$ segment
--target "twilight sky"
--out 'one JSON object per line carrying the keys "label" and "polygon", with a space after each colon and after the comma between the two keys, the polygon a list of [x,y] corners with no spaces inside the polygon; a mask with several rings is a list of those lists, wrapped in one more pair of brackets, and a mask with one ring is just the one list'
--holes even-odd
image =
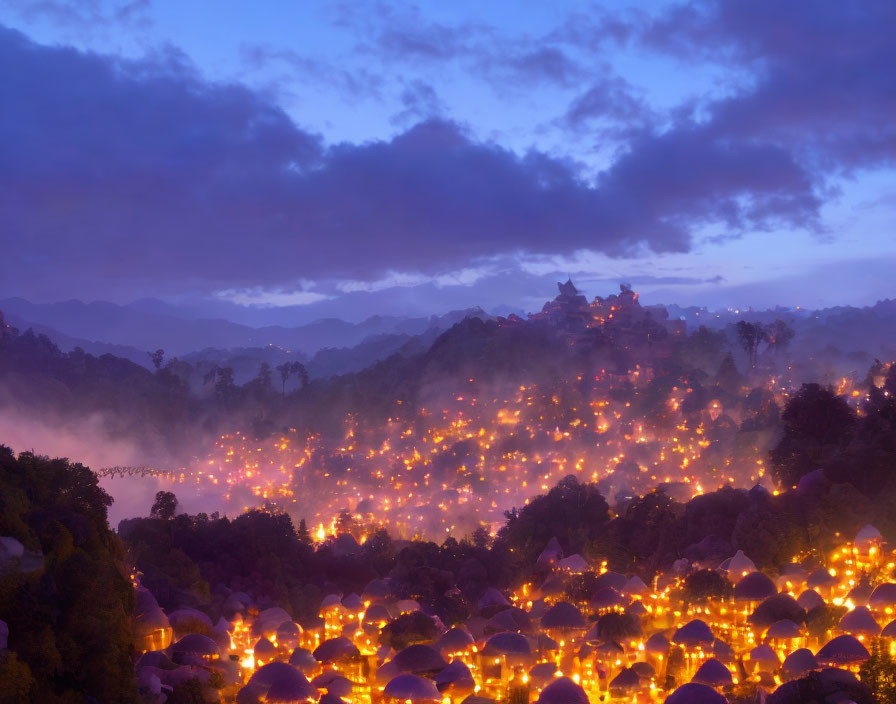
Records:
{"label": "twilight sky", "polygon": [[591,295],[609,292],[621,281],[632,282],[648,301],[740,306],[865,304],[896,295],[896,47],[896,4],[891,0],[699,0],[692,2],[544,2],[540,0],[329,2],[198,0],[0,0],[0,249],[4,263],[0,297],[16,295],[40,302],[74,297],[125,302],[146,296],[190,304],[293,305],[351,319],[381,313],[427,313],[476,304],[531,309],[553,294],[553,281],[569,274]]}

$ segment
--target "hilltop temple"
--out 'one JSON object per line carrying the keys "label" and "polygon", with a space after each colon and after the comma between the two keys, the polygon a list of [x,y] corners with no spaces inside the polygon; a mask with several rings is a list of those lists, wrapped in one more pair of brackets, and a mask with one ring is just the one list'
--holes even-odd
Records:
{"label": "hilltop temple", "polygon": [[630,352],[636,361],[646,361],[671,354],[671,348],[668,343],[670,337],[677,337],[686,334],[684,321],[669,320],[667,310],[661,306],[642,306],[635,291],[628,284],[621,284],[619,293],[604,297],[598,296],[590,303],[568,277],[566,282],[558,282],[558,295],[552,300],[545,303],[541,311],[529,316],[531,320],[542,320],[567,331],[573,344],[591,339],[596,332],[603,334],[616,346]]}
{"label": "hilltop temple", "polygon": [[587,298],[579,292],[569,277],[565,283],[557,282],[559,292],[556,298],[545,303],[540,313],[530,315],[530,319],[544,319],[554,324],[562,326],[574,331],[581,331],[593,326],[593,316]]}

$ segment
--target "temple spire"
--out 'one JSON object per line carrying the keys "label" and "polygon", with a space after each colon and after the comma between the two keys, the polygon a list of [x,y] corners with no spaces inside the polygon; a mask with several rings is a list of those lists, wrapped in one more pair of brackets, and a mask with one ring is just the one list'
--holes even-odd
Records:
{"label": "temple spire", "polygon": [[568,277],[567,281],[563,283],[558,282],[557,284],[560,294],[566,296],[573,297],[579,295],[579,292],[571,280],[571,277]]}

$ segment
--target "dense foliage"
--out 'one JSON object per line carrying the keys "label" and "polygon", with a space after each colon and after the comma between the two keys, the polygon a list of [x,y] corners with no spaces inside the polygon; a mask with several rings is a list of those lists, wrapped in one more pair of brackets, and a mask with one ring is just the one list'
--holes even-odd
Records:
{"label": "dense foliage", "polygon": [[802,476],[818,468],[828,458],[840,451],[849,443],[857,419],[846,402],[818,384],[805,384],[790,400],[781,416],[784,428],[784,437],[772,452],[772,460],[778,481],[787,486],[795,486]]}
{"label": "dense foliage", "polygon": [[60,459],[50,460],[24,453],[16,458],[8,448],[0,446],[0,534],[18,539],[33,555],[0,571],[0,618],[9,625],[9,652],[0,662],[0,701],[51,703],[83,702],[85,696],[108,703],[133,701],[136,687],[133,668],[130,618],[135,594],[125,571],[120,543],[108,527],[105,513],[112,499],[98,486],[96,476],[86,467]]}
{"label": "dense foliage", "polygon": [[862,664],[860,671],[860,678],[862,682],[876,697],[879,702],[896,702],[896,662],[890,654],[886,645],[881,643],[881,639],[875,638],[870,649],[871,657]]}
{"label": "dense foliage", "polygon": [[221,614],[225,590],[246,591],[261,603],[284,607],[301,622],[316,619],[319,600],[329,592],[360,593],[371,579],[389,576],[395,595],[430,604],[447,624],[458,623],[468,617],[470,604],[490,586],[509,587],[517,577],[506,546],[478,546],[469,540],[448,540],[442,545],[421,541],[395,544],[384,530],[377,531],[360,545],[347,533],[313,548],[300,539],[288,515],[255,510],[234,518],[180,515],[168,520],[154,518],[125,520],[119,528],[144,583],[166,610],[211,603],[214,618]]}
{"label": "dense foliage", "polygon": [[[896,490],[896,364],[888,368],[881,387],[869,382],[857,413],[829,388],[824,388],[816,384],[806,384],[789,401],[781,416],[785,434],[771,453],[772,464],[776,477],[783,486],[795,486],[803,476],[820,468],[831,482],[849,484],[879,504],[885,496],[892,496]],[[880,370],[872,368],[870,376]]]}
{"label": "dense foliage", "polygon": [[[579,400],[575,381],[603,372],[624,375],[636,367],[635,355],[609,333],[597,328],[576,334],[576,344],[569,344],[569,331],[539,320],[509,322],[469,317],[434,338],[422,335],[416,343],[362,370],[335,377],[308,380],[307,371],[298,362],[273,366],[261,361],[255,378],[238,385],[233,367],[223,364],[194,364],[179,358],[164,359],[161,349],[151,354],[154,371],[110,354],[94,356],[78,348],[65,353],[46,336],[5,326],[0,342],[0,406],[14,407],[25,413],[64,420],[99,416],[109,438],[126,437],[150,449],[183,447],[194,453],[197,439],[239,428],[260,437],[292,427],[336,437],[344,432],[346,416],[361,416],[374,428],[396,413],[395,400],[400,399],[409,418],[468,379],[474,379],[479,388],[516,388],[522,383],[538,383],[566,394],[557,408],[558,422]],[[695,387],[691,411],[698,410],[698,400],[736,398],[742,380],[730,354],[742,355],[732,335],[702,327],[689,336],[663,340],[670,352],[653,359],[656,380],[640,391],[624,384],[619,387],[619,400],[627,401],[650,422],[661,423],[670,421],[666,405],[669,389],[685,378]]]}
{"label": "dense foliage", "polygon": [[[283,606],[301,622],[316,619],[315,606],[327,592],[360,593],[371,579],[389,577],[394,596],[428,604],[447,626],[464,622],[488,587],[512,588],[529,577],[540,552],[555,536],[566,555],[579,550],[593,559],[605,560],[611,570],[638,574],[648,581],[658,571],[669,570],[679,558],[715,565],[741,548],[760,568],[772,573],[798,556],[819,558],[870,520],[893,532],[886,503],[873,503],[849,485],[825,483],[810,493],[791,491],[775,496],[762,489],[742,490],[727,488],[678,503],[659,490],[617,507],[618,513],[612,518],[596,484],[582,484],[569,476],[546,494],[513,511],[493,541],[483,531],[459,541],[449,537],[442,545],[425,541],[393,541],[382,528],[359,545],[348,532],[313,547],[300,538],[287,514],[253,510],[234,519],[203,515],[125,520],[119,528],[144,581],[166,609],[210,604],[213,619],[217,618],[228,590],[244,591],[263,604]],[[731,585],[715,572],[704,570],[692,573],[684,583],[684,598],[694,602],[727,594]],[[592,573],[586,573],[570,583],[570,597],[587,600],[599,585]],[[409,643],[422,637],[410,619],[383,637]],[[839,614],[790,615],[823,630],[837,621]]]}
{"label": "dense foliage", "polygon": [[609,506],[596,485],[580,483],[571,475],[561,481],[545,495],[536,497],[520,511],[515,509],[506,514],[507,521],[499,534],[499,539],[513,547],[522,561],[532,564],[552,537],[556,537],[567,553],[582,552],[587,544],[594,541],[609,521]]}

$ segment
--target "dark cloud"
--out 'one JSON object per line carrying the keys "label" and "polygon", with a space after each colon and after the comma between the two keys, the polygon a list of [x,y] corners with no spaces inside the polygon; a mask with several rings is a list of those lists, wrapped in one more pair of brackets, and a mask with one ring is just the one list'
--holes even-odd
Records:
{"label": "dark cloud", "polygon": [[567,124],[574,129],[580,129],[586,124],[596,120],[609,120],[620,123],[624,123],[630,127],[638,126],[643,128],[652,119],[651,110],[643,97],[639,96],[632,85],[618,76],[601,77],[596,81],[569,106],[564,118]]}
{"label": "dark cloud", "polygon": [[510,36],[499,28],[482,22],[465,21],[454,24],[432,21],[415,4],[382,2],[377,4],[375,12],[364,11],[361,7],[345,8],[337,14],[339,27],[353,31],[358,37],[358,51],[384,64],[405,66],[424,65],[431,69],[454,66],[483,78],[501,93],[530,90],[533,84],[552,84],[568,88],[585,76],[585,69],[570,53],[565,45],[575,46],[580,42],[590,40],[589,52],[596,49],[595,40],[603,32],[603,42],[615,39],[620,27],[602,27],[600,19],[579,18],[541,36]]}
{"label": "dark cloud", "polygon": [[449,24],[429,20],[417,5],[402,3],[378,2],[374,7],[358,5],[340,14],[340,25],[354,31],[359,38],[359,49],[387,62],[440,62],[449,61],[479,51],[482,43],[497,36],[496,30],[487,24],[472,22]]}
{"label": "dark cloud", "polygon": [[[643,127],[627,135],[624,154],[600,177],[599,190],[605,194],[616,193],[618,211],[630,202],[645,220],[677,225],[684,231],[700,222],[722,224],[710,238],[716,240],[738,236],[746,229],[796,225],[824,233],[819,213],[823,198],[834,194],[839,177],[852,175],[856,170],[892,166],[896,160],[896,87],[890,66],[896,66],[896,44],[884,28],[896,26],[896,3],[877,0],[857,5],[832,2],[782,4],[773,0],[710,0],[676,5],[652,22],[640,21],[640,37],[651,47],[703,65],[708,61],[751,77],[727,96],[689,105],[672,112],[670,126],[648,133]],[[571,125],[585,125],[595,116],[614,116],[622,122],[636,122],[645,111],[620,82],[604,79],[570,105],[566,118]]]}
{"label": "dark cloud", "polygon": [[816,177],[893,164],[896,155],[896,85],[891,67],[896,66],[896,48],[891,29],[896,26],[896,3],[886,0],[846,3],[826,0],[810,3],[783,3],[772,0],[713,0],[676,5],[647,27],[643,37],[649,45],[692,61],[710,61],[751,72],[749,88],[705,105],[704,132],[717,138],[743,142],[759,141],[780,145],[793,153]]}
{"label": "dark cloud", "polygon": [[540,46],[530,50],[524,50],[517,54],[511,55],[507,62],[508,69],[521,76],[526,76],[537,81],[544,81],[566,86],[571,85],[582,77],[584,72],[581,66],[571,59],[567,53],[555,46]]}
{"label": "dark cloud", "polygon": [[115,25],[140,29],[146,29],[151,23],[148,14],[151,4],[150,0],[0,0],[0,9],[12,12],[29,21],[40,18],[45,19],[60,27],[81,32],[94,30],[98,27]]}
{"label": "dark cloud", "polygon": [[534,87],[546,85],[564,88],[574,88],[587,78],[588,73],[583,65],[571,56],[567,50],[539,39],[535,40],[528,39],[516,40],[504,38],[491,41],[464,57],[465,70],[484,79],[499,96],[516,96],[528,94]]}
{"label": "dark cloud", "polygon": [[611,12],[599,4],[592,4],[586,12],[578,11],[570,12],[559,26],[547,33],[545,40],[577,47],[586,51],[593,53],[608,46],[624,46],[642,33],[645,26],[649,21],[649,17],[645,12],[632,8]]}
{"label": "dark cloud", "polygon": [[376,278],[391,270],[439,273],[512,252],[557,254],[589,249],[620,256],[647,248],[657,252],[688,250],[694,226],[720,221],[730,228],[812,223],[819,207],[809,177],[786,149],[756,140],[734,141],[698,125],[683,125],[665,134],[638,137],[610,168],[588,180],[578,165],[536,151],[520,156],[497,145],[479,142],[453,123],[431,119],[387,141],[327,146],[297,127],[281,110],[242,86],[205,83],[173,52],[134,62],[36,45],[14,31],[1,31],[0,36],[0,89],[5,97],[0,119],[0,181],[7,185],[0,192],[0,250],[7,252],[3,286],[9,293],[46,297],[71,293],[109,298],[119,291],[138,293],[290,286],[300,278]]}
{"label": "dark cloud", "polygon": [[362,67],[343,68],[326,61],[291,50],[258,43],[244,44],[240,47],[240,54],[243,65],[250,71],[274,76],[272,81],[278,95],[289,95],[295,99],[294,87],[298,82],[306,91],[309,86],[314,86],[320,89],[333,90],[344,97],[346,101],[353,103],[364,97],[381,100],[384,81],[381,75]]}
{"label": "dark cloud", "polygon": [[393,124],[401,125],[443,117],[447,113],[448,107],[440,97],[432,85],[418,79],[409,82],[403,89],[400,96],[403,109],[392,118]]}
{"label": "dark cloud", "polygon": [[682,250],[687,248],[688,233],[700,224],[721,223],[729,230],[761,229],[785,225],[816,228],[820,201],[814,190],[811,176],[786,149],[769,143],[731,140],[706,130],[702,125],[682,124],[662,134],[648,134],[633,139],[628,148],[599,179],[599,192],[614,205],[614,210],[619,216],[637,219],[645,226],[652,222],[658,227],[665,226],[668,237],[679,236]]}
{"label": "dark cloud", "polygon": [[378,46],[384,57],[393,60],[409,61],[420,60],[434,60],[438,61],[452,59],[461,54],[471,50],[470,41],[472,36],[478,33],[473,27],[460,26],[456,27],[435,23],[429,23],[403,29],[387,25],[378,36]]}

